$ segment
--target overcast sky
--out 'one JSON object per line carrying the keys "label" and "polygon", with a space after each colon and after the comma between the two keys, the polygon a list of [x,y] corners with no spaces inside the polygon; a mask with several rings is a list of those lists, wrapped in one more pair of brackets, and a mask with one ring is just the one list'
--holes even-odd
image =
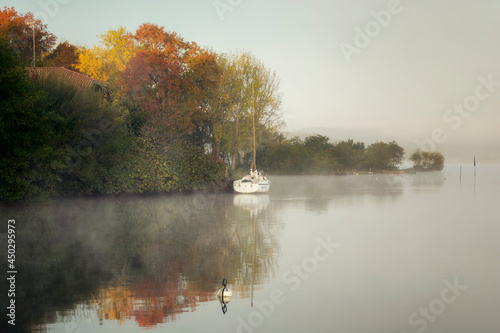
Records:
{"label": "overcast sky", "polygon": [[462,151],[463,159],[476,152],[483,160],[500,161],[500,0],[494,0],[278,0],[144,0],[140,1],[4,0],[2,5],[13,6],[21,13],[30,11],[43,20],[58,38],[77,45],[91,46],[98,43],[98,34],[122,26],[133,32],[140,24],[149,22],[164,26],[167,31],[175,31],[185,39],[220,52],[228,52],[244,49],[252,52],[280,76],[284,110],[287,126],[285,130],[294,132],[319,130],[342,139],[354,130],[373,134],[373,140],[393,140],[403,142],[407,149],[428,148],[453,152]]}

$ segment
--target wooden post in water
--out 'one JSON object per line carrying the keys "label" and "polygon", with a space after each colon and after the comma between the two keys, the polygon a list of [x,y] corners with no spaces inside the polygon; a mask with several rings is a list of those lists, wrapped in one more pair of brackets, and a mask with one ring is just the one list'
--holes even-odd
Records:
{"label": "wooden post in water", "polygon": [[474,197],[475,199],[476,187],[476,159],[474,154]]}
{"label": "wooden post in water", "polygon": [[476,177],[476,163],[475,154],[474,157],[474,177]]}
{"label": "wooden post in water", "polygon": [[462,167],[460,164],[459,182],[460,191],[461,193],[461,179],[462,171]]}
{"label": "wooden post in water", "polygon": [[256,146],[255,127],[255,116],[254,97],[254,93],[253,80],[252,83],[252,121],[253,141],[253,169],[255,170],[257,169],[256,164]]}

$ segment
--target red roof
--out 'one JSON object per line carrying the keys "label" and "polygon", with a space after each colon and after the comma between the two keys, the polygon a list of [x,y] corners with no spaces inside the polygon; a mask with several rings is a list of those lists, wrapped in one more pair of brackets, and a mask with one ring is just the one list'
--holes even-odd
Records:
{"label": "red roof", "polygon": [[110,94],[109,90],[106,84],[100,81],[76,72],[62,67],[28,67],[27,69],[33,74],[34,72],[37,77],[45,78],[49,75],[52,75],[58,79],[61,79],[72,83],[78,88],[95,87],[100,89],[106,91],[108,95]]}

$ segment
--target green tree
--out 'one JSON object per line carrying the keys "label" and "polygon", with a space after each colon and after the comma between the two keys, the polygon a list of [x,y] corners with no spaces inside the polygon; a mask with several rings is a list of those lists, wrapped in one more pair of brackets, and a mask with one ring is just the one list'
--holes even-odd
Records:
{"label": "green tree", "polygon": [[307,149],[308,153],[313,154],[320,153],[330,148],[331,148],[331,146],[329,142],[330,139],[326,136],[318,135],[314,135],[316,136],[310,136],[305,138],[304,143],[306,149]]}
{"label": "green tree", "polygon": [[409,160],[413,162],[413,167],[416,169],[421,169],[423,166],[423,157],[422,153],[423,153],[420,149],[418,150],[417,150],[410,155]]}
{"label": "green tree", "polygon": [[45,113],[53,115],[52,126],[49,133],[52,138],[49,142],[51,148],[57,155],[50,165],[54,168],[57,176],[57,194],[70,195],[80,194],[113,193],[123,191],[129,183],[127,175],[134,148],[133,142],[120,115],[120,110],[93,90],[75,86],[63,76],[50,76],[46,78],[37,80],[36,85],[47,97],[44,105]]}
{"label": "green tree", "polygon": [[299,138],[295,137],[287,141],[282,135],[278,135],[276,142],[267,144],[257,151],[257,164],[269,173],[278,174],[300,174],[304,173],[308,165],[306,150],[304,146],[304,142]]}
{"label": "green tree", "polygon": [[307,165],[304,171],[306,173],[319,174],[330,173],[337,169],[337,162],[334,153],[333,145],[329,142],[329,138],[325,136],[319,135],[311,136],[305,138],[304,143],[304,147],[307,158]]}
{"label": "green tree", "polygon": [[0,142],[0,154],[2,158],[0,162],[0,199],[7,200],[26,200],[51,193],[54,186],[55,178],[50,166],[55,157],[55,153],[50,144],[53,140],[52,129],[57,120],[51,112],[47,112],[44,106],[46,95],[37,89],[28,77],[20,58],[10,46],[5,38],[0,38]]}
{"label": "green tree", "polygon": [[437,171],[441,171],[444,167],[445,157],[439,152],[430,152],[418,150],[414,151],[409,159],[414,163],[414,167],[416,170],[429,171],[433,170]]}
{"label": "green tree", "polygon": [[445,160],[444,155],[439,152],[429,152],[428,155],[429,162],[428,167],[429,168],[433,170],[440,171],[444,168],[444,164]]}
{"label": "green tree", "polygon": [[365,152],[364,157],[364,164],[363,162],[365,168],[382,169],[394,169],[401,165],[403,161],[404,157],[404,149],[400,146],[394,141],[387,143],[381,142],[377,142],[368,146]]}
{"label": "green tree", "polygon": [[345,141],[341,141],[335,144],[333,149],[339,165],[341,168],[348,169],[354,169],[358,168],[360,163],[362,160],[365,149],[365,144],[362,142],[356,142],[352,139]]}
{"label": "green tree", "polygon": [[118,110],[92,89],[79,88],[64,80],[64,77],[53,76],[29,78],[14,50],[2,38],[0,45],[0,138],[3,143],[0,147],[2,159],[0,166],[0,198],[4,200],[20,201],[44,199],[55,194],[75,194],[114,193],[131,189],[131,182],[128,176],[134,154],[134,144],[124,125]]}
{"label": "green tree", "polygon": [[404,159],[404,155],[405,153],[404,149],[400,146],[394,141],[388,143],[388,149],[391,157],[390,162],[390,164],[393,168],[398,166],[401,165]]}
{"label": "green tree", "polygon": [[297,137],[287,140],[280,136],[276,142],[264,145],[257,155],[259,165],[269,172],[283,174],[331,174],[339,168],[335,154],[333,144],[330,143],[328,137],[320,135],[308,136],[303,142]]}

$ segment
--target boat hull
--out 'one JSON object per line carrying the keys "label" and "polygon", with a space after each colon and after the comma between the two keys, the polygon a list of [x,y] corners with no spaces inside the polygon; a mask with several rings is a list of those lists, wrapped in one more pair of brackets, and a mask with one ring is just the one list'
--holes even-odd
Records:
{"label": "boat hull", "polygon": [[269,191],[270,187],[270,181],[262,181],[257,183],[246,181],[248,182],[246,182],[239,180],[233,183],[234,192],[246,194],[253,193],[266,193]]}

